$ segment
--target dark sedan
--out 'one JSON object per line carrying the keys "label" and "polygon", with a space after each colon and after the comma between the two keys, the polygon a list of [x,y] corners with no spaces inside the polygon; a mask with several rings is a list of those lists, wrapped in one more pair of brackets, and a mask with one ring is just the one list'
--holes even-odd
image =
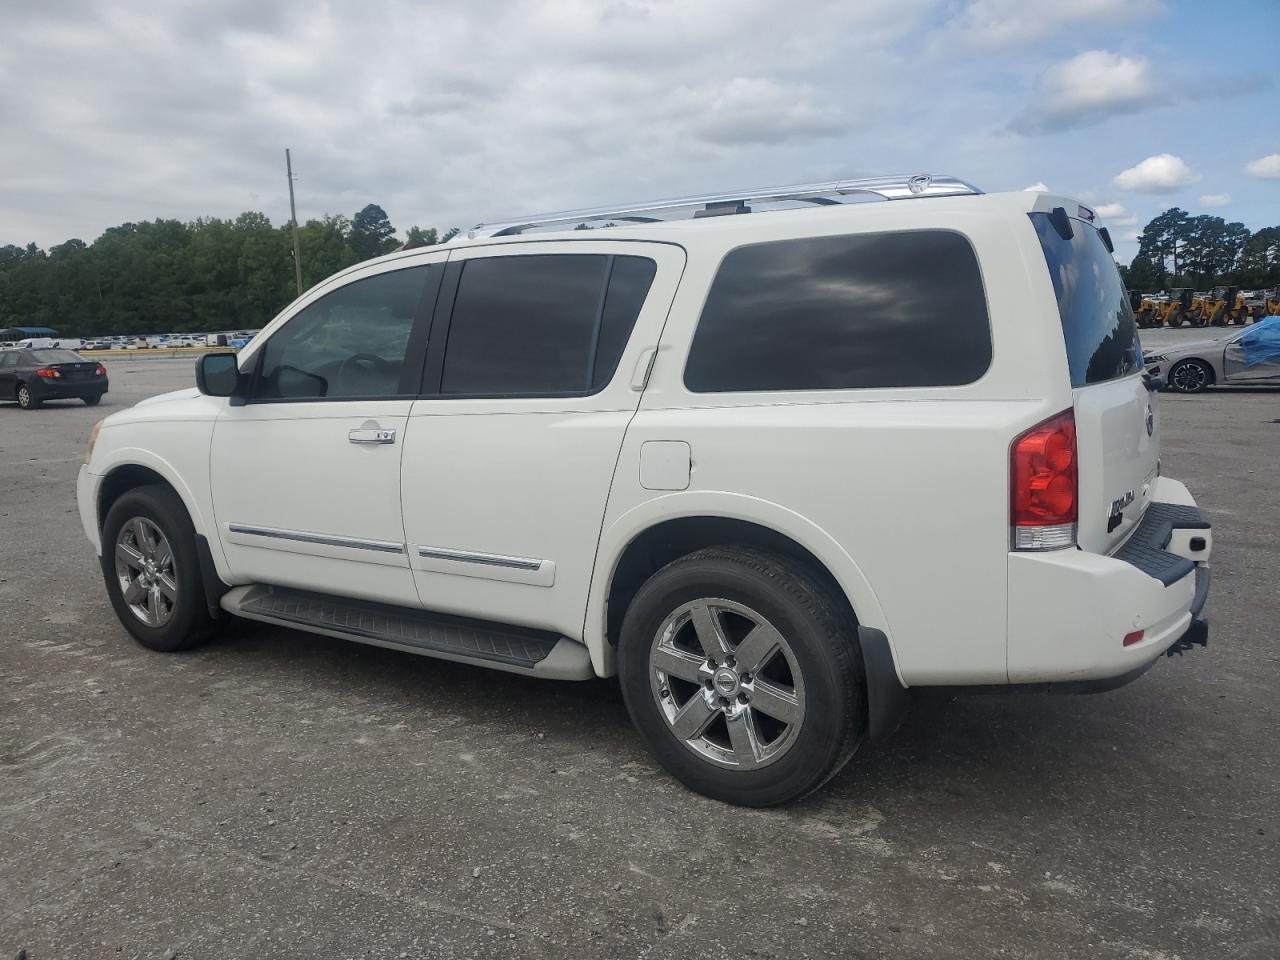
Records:
{"label": "dark sedan", "polygon": [[98,404],[108,389],[108,379],[105,367],[99,363],[85,359],[71,350],[51,348],[9,349],[0,353],[0,400],[14,400],[22,409],[35,409],[47,400],[77,398],[90,406]]}

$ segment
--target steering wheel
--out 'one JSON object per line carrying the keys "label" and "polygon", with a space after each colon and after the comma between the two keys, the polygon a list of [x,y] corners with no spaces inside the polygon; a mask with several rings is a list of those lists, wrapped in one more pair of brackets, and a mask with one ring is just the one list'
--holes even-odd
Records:
{"label": "steering wheel", "polygon": [[[343,359],[337,371],[337,379],[343,393],[362,395],[366,393],[375,393],[380,391],[369,391],[362,389],[353,391],[348,388],[348,378],[350,374],[359,370],[355,365],[359,363],[369,363],[375,366],[379,374],[395,372],[395,364],[376,355],[365,353],[358,353]],[[367,377],[369,370],[357,374],[357,378],[362,375]]]}

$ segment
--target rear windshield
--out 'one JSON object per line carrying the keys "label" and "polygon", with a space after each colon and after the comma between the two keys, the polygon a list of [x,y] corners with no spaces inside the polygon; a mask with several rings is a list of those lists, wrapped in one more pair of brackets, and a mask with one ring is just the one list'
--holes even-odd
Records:
{"label": "rear windshield", "polygon": [[1131,374],[1141,368],[1141,352],[1134,315],[1114,261],[1095,228],[1081,220],[1071,219],[1073,238],[1064,240],[1051,222],[1049,214],[1033,213],[1030,217],[1036,229],[1053,284],[1061,320],[1072,386],[1077,387],[1104,382]]}
{"label": "rear windshield", "polygon": [[84,362],[82,357],[70,350],[56,349],[36,349],[30,351],[30,355],[38,363],[75,363]]}

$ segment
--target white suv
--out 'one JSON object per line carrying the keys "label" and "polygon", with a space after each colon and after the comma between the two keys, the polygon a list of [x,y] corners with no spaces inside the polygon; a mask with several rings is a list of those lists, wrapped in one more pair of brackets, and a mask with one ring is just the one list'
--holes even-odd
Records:
{"label": "white suv", "polygon": [[985,194],[953,178],[921,176],[813,184],[483,224],[446,246],[402,250],[337,274],[298,299],[238,353],[202,356],[195,388],[147,400],[100,423],[77,486],[84,529],[100,555],[110,600],[127,630],[148,648],[175,651],[207,638],[228,615],[556,680],[618,675],[629,712],[657,760],[692,789],[739,804],[776,805],[818,789],[864,741],[894,730],[912,687],[1029,685],[1080,690],[1118,686],[1162,656],[1204,641],[1210,528],[1183,484],[1160,475],[1154,379],[1143,375],[1137,332],[1105,235],[1086,206],[1044,193]]}

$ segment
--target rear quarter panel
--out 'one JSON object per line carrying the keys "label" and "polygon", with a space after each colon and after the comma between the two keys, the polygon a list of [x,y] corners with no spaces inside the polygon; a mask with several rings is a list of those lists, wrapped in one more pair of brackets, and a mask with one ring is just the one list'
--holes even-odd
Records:
{"label": "rear quarter panel", "polygon": [[[841,582],[861,622],[887,632],[901,679],[908,685],[1006,683],[1009,441],[1024,429],[1072,403],[1060,325],[1047,273],[1021,198],[979,197],[864,205],[861,209],[782,220],[782,214],[748,218],[755,222],[731,231],[716,228],[688,243],[689,260],[638,415],[627,432],[608,506],[587,628],[588,643],[600,643],[608,575],[642,508],[657,522],[695,493],[702,512],[755,520],[808,546],[807,539],[829,543],[828,555],[811,547]],[[968,237],[977,254],[988,300],[993,346],[992,366],[976,383],[958,387],[703,394],[688,392],[683,383],[684,362],[706,292],[723,255],[738,245],[779,239],[906,229],[951,229]],[[640,446],[650,440],[681,440],[690,444],[692,464],[688,494],[675,496],[644,490],[638,481]]]}

